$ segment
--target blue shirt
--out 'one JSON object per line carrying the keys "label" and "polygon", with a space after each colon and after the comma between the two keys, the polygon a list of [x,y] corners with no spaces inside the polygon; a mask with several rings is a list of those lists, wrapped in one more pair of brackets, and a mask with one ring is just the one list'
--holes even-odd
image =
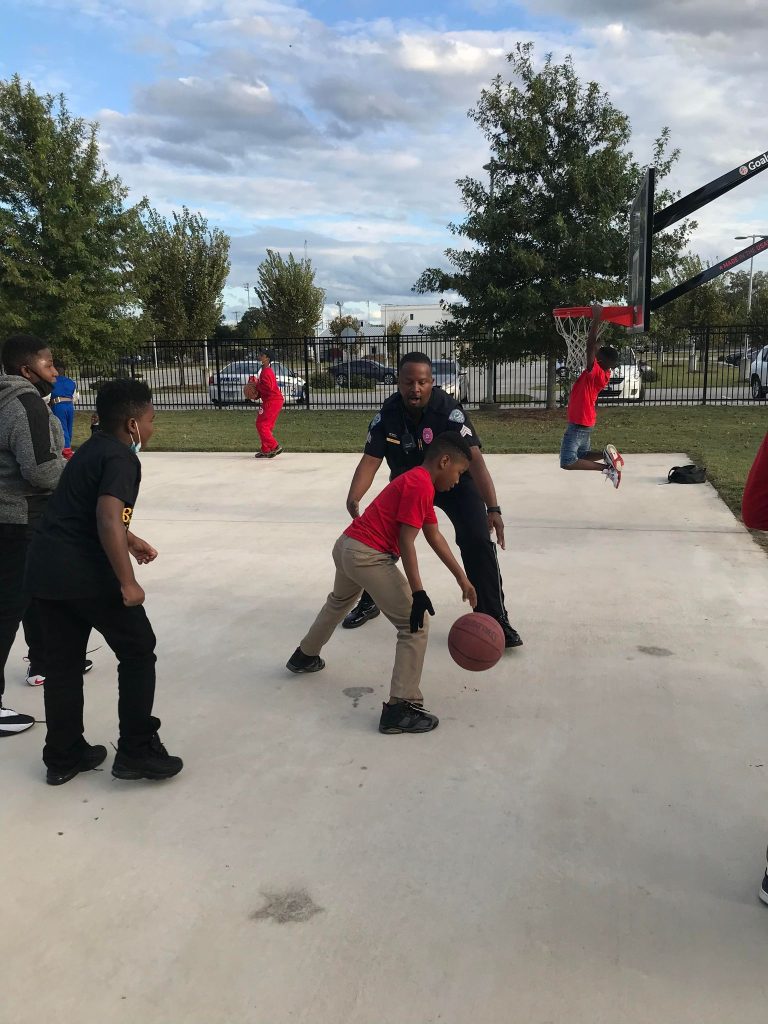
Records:
{"label": "blue shirt", "polygon": [[72,379],[61,374],[54,383],[51,398],[73,398],[77,388],[76,382]]}

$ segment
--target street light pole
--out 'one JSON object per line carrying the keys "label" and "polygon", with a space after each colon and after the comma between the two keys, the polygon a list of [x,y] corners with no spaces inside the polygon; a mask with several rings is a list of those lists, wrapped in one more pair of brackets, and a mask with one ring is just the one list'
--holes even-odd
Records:
{"label": "street light pole", "polygon": [[[754,255],[750,259],[748,290],[747,305],[748,318],[751,312],[753,289],[753,267]],[[736,240],[751,240],[753,245],[757,239],[763,239],[768,238],[768,234],[759,233],[740,236],[734,236]]]}

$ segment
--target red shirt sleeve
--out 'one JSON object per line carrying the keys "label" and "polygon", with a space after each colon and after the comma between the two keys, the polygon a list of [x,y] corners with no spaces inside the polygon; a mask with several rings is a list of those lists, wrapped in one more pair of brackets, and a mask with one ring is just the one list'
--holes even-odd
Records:
{"label": "red shirt sleeve", "polygon": [[396,514],[396,519],[398,523],[421,529],[425,523],[432,524],[437,522],[433,507],[434,491],[431,481],[426,476],[419,473],[408,476],[401,493]]}
{"label": "red shirt sleeve", "polygon": [[744,523],[749,529],[768,530],[768,434],[763,441],[748,475],[742,499],[742,516]]}

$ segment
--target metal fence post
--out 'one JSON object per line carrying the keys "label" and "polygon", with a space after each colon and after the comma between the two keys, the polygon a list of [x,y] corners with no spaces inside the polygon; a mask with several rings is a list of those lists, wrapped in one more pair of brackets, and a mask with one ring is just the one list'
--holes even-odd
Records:
{"label": "metal fence post", "polygon": [[217,401],[217,408],[222,409],[221,400],[221,381],[220,376],[221,372],[220,357],[220,339],[214,337],[213,341],[214,347],[214,355],[216,371]]}
{"label": "metal fence post", "polygon": [[309,338],[304,338],[304,372],[305,386],[304,397],[307,410],[310,406],[310,382],[309,359]]}
{"label": "metal fence post", "polygon": [[707,324],[704,331],[704,364],[702,390],[702,406],[707,404],[708,378],[710,343],[710,328]]}

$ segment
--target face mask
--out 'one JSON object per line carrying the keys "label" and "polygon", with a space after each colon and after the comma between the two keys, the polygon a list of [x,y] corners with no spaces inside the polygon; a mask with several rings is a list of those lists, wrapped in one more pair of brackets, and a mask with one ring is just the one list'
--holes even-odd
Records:
{"label": "face mask", "polygon": [[132,440],[131,441],[130,448],[133,453],[138,455],[141,450],[142,446],[141,437],[138,425],[136,425],[136,429],[138,437],[138,441],[134,441],[132,432],[129,431]]}

